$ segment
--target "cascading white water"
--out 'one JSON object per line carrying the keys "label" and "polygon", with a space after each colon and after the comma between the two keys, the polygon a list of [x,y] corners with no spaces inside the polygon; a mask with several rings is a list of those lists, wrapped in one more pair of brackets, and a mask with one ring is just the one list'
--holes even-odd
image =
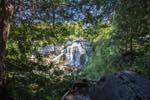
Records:
{"label": "cascading white water", "polygon": [[65,65],[69,65],[76,68],[81,68],[87,64],[88,63],[89,55],[92,51],[92,47],[91,43],[85,40],[75,40],[73,41],[69,41],[63,45],[61,46],[48,45],[44,47],[43,46],[40,50],[40,53],[43,55],[48,55],[50,53],[54,55],[55,55],[53,59],[52,60],[53,62],[58,63],[60,62],[60,59],[61,61],[63,57],[64,63]]}

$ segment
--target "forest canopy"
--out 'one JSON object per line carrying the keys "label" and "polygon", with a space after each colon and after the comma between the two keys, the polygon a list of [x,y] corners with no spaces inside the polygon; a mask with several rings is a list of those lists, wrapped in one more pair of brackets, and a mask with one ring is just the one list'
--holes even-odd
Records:
{"label": "forest canopy", "polygon": [[[79,79],[85,78],[94,80],[107,73],[109,73],[127,70],[133,71],[148,77],[150,76],[150,0],[78,0],[0,0],[0,96],[8,96],[7,100],[59,100],[73,82]],[[76,71],[70,65],[66,67],[69,74],[62,70],[60,70],[58,65],[52,63],[45,65],[44,60],[48,56],[41,55],[39,51],[41,47],[45,47],[49,45],[59,46],[64,45],[71,41],[78,41],[80,40],[85,41],[85,40],[92,44],[92,53],[87,56],[89,56],[88,63],[82,68]],[[60,65],[64,65],[64,59],[67,57],[61,57]],[[84,56],[82,54],[78,62],[83,63]],[[34,60],[30,58],[34,55]],[[5,94],[3,90],[7,91]]]}

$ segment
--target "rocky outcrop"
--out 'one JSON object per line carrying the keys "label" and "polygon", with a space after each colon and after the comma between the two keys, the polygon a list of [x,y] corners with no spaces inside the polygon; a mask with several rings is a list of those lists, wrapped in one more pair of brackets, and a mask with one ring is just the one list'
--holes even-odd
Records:
{"label": "rocky outcrop", "polygon": [[[145,78],[142,76],[135,74],[137,73],[126,71],[122,72],[120,72],[104,76],[99,80],[94,82],[92,81],[83,81],[75,83],[72,89],[71,89],[66,93],[62,99],[62,100],[150,100],[150,80]],[[88,92],[85,92],[86,91]],[[79,98],[80,96],[80,99]]]}
{"label": "rocky outcrop", "polygon": [[64,50],[63,53],[65,57],[65,64],[68,64],[75,67],[82,67],[86,65],[87,64],[89,55],[92,51],[92,47],[90,43],[91,42],[89,42],[85,40],[77,40],[70,42],[71,41],[67,42],[64,46]]}
{"label": "rocky outcrop", "polygon": [[53,54],[57,56],[58,55],[61,53],[62,47],[57,45],[47,45],[42,47],[41,47],[39,51],[40,54],[44,56],[48,56],[49,54]]}
{"label": "rocky outcrop", "polygon": [[60,64],[61,62],[61,66],[63,64],[64,66],[69,65],[67,66],[71,66],[75,68],[79,68],[79,69],[86,65],[88,63],[88,59],[90,54],[92,51],[92,47],[91,43],[85,40],[77,39],[79,40],[69,41],[66,43],[60,46],[52,45],[48,45],[44,47],[43,47],[39,50],[40,54],[44,55],[45,57],[46,55],[46,64],[48,64],[52,62],[56,64]]}

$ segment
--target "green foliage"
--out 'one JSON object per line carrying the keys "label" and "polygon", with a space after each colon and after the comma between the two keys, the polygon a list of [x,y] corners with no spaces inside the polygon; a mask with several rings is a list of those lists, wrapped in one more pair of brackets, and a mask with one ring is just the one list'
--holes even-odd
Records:
{"label": "green foliage", "polygon": [[112,65],[114,61],[119,54],[118,53],[114,48],[113,46],[106,45],[106,44],[104,45],[100,43],[101,45],[96,47],[95,52],[90,59],[90,61],[87,67],[88,68],[86,68],[80,73],[82,77],[85,77],[89,79],[97,79],[101,76],[107,73],[114,72],[115,68],[116,67]]}
{"label": "green foliage", "polygon": [[[36,24],[30,25],[26,23],[22,23],[24,24],[17,26],[14,25],[10,34],[10,38],[7,45],[7,50],[6,63],[8,70],[7,75],[8,73],[9,80],[8,85],[9,97],[14,100],[59,100],[68,89],[73,81],[74,81],[74,75],[68,75],[61,70],[60,70],[55,66],[57,65],[49,65],[47,66],[43,65],[43,61],[42,57],[38,52],[39,48],[45,45],[54,44],[63,44],[65,41],[70,40],[81,37],[83,38],[87,35],[84,34],[84,30],[79,23],[65,24],[59,23],[54,26],[53,25],[43,24]],[[34,55],[38,60],[37,64],[31,61],[30,60],[31,55]]]}
{"label": "green foliage", "polygon": [[[62,71],[53,66],[55,65],[44,66],[42,56],[38,53],[39,48],[45,45],[54,44],[63,44],[64,42],[78,38],[83,38],[88,40],[92,42],[94,47],[94,51],[89,60],[90,60],[87,66],[76,77],[82,78],[97,79],[104,74],[119,71],[126,70],[130,70],[146,75],[150,75],[150,40],[149,8],[146,0],[126,0],[72,0],[52,0],[51,4],[48,6],[49,1],[41,1],[41,5],[34,4],[39,8],[33,9],[32,7],[33,12],[40,11],[46,11],[46,13],[51,13],[50,16],[45,16],[40,19],[44,18],[44,22],[51,20],[49,24],[44,23],[40,24],[35,23],[29,24],[31,20],[27,20],[27,22],[23,22],[17,26],[16,24],[13,24],[8,41],[7,50],[6,63],[8,70],[7,74],[9,79],[8,85],[8,89],[10,97],[15,100],[60,100],[61,96],[67,91],[71,83],[75,80],[74,75],[67,75]],[[81,14],[81,11],[85,18],[83,19],[77,19],[77,21],[69,20],[76,15]],[[37,63],[30,62],[29,59],[31,55],[35,55],[38,59]],[[72,9],[70,15],[67,13],[70,8]],[[80,63],[83,63],[83,56],[81,56]],[[62,22],[56,17],[62,17]],[[31,19],[33,19],[35,15],[31,15]],[[26,7],[30,9],[29,5]],[[50,9],[46,9],[49,7],[50,5]],[[73,11],[75,13],[72,15]],[[67,23],[64,22],[67,20]]]}
{"label": "green foliage", "polygon": [[[147,18],[146,18],[149,14],[149,7],[147,6],[147,2],[144,0],[137,0],[136,2],[133,0],[128,0],[124,1],[121,1],[119,5],[118,4],[118,9],[116,10],[116,14],[114,18],[113,24],[114,28],[114,33],[113,37],[115,45],[117,45],[121,54],[125,54],[123,53],[131,51],[133,53],[129,55],[132,56],[127,60],[121,60],[122,66],[131,67],[128,69],[130,69],[134,70],[143,74],[149,75],[148,71],[150,71],[150,67],[148,64],[150,63],[146,60],[150,60],[150,50],[149,45],[150,47],[149,34],[150,32],[149,27],[149,23]],[[127,58],[127,55],[126,57],[123,58]]]}
{"label": "green foliage", "polygon": [[108,25],[108,26],[103,27],[102,25],[101,27],[98,34],[100,34],[94,39],[96,47],[95,48],[94,52],[91,56],[90,61],[87,67],[81,71],[80,75],[78,76],[83,77],[85,77],[91,79],[96,79],[100,77],[100,76],[105,74],[107,73],[114,72],[115,70],[115,64],[114,66],[112,65],[118,56],[120,55],[118,51],[111,41],[110,42],[111,38],[112,30],[111,26]]}
{"label": "green foliage", "polygon": [[[127,49],[125,50],[129,49],[127,48],[132,49],[128,46],[132,45],[132,48],[139,49],[142,42],[147,42],[142,39],[139,38],[147,38],[145,37],[149,34],[148,23],[147,24],[148,20],[145,18],[148,14],[148,12],[146,6],[146,2],[143,0],[137,0],[136,2],[133,0],[127,0],[125,1],[121,1],[119,5],[118,4],[118,9],[116,10],[116,14],[114,18],[113,25],[115,30],[114,30],[116,34],[114,37],[117,41],[115,42],[117,43],[121,45],[122,45],[122,49]],[[130,43],[133,42],[132,44]]]}
{"label": "green foliage", "polygon": [[27,23],[24,23],[18,26],[15,26],[15,24],[12,28],[12,32],[11,30],[10,37],[11,37],[8,42],[7,49],[8,52],[7,53],[8,57],[11,57],[19,59],[28,59],[27,57],[31,55],[31,54],[38,53],[38,49],[43,46],[45,45],[54,44],[62,44],[68,40],[70,40],[81,37],[86,37],[86,34],[83,34],[85,30],[84,30],[80,24],[80,23],[65,24],[59,23],[54,26],[53,25],[43,24],[28,25]]}
{"label": "green foliage", "polygon": [[[146,17],[147,17],[149,13],[147,9],[147,3],[143,0],[137,0],[136,2],[133,0],[124,0],[126,1],[121,1],[116,4],[117,8],[115,11],[115,13],[112,25],[112,31],[109,32],[108,28],[104,29],[99,32],[100,34],[96,37],[96,41],[95,43],[96,47],[95,51],[91,57],[90,61],[87,67],[80,73],[82,77],[86,77],[92,79],[96,79],[100,76],[104,74],[119,71],[126,70],[130,70],[149,76],[150,68],[149,64],[150,58],[150,52],[149,29],[149,25],[148,21]],[[105,31],[107,32],[102,32]]]}
{"label": "green foliage", "polygon": [[45,66],[33,63],[28,64],[23,62],[22,60],[18,60],[8,59],[4,62],[6,62],[8,69],[9,67],[8,72],[9,70],[8,77],[9,77],[7,86],[8,88],[9,98],[10,96],[11,100],[60,100],[60,99],[63,95],[69,88],[74,81],[74,79],[72,75],[68,75],[63,72],[56,67],[56,68],[51,65],[47,66]]}

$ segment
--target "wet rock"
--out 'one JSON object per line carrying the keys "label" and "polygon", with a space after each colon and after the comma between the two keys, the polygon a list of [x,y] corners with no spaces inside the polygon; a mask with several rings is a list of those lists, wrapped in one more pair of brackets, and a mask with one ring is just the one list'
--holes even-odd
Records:
{"label": "wet rock", "polygon": [[[83,98],[81,99],[76,99],[76,95],[75,95],[70,91],[75,91],[75,93],[79,93],[77,92],[82,91],[83,88],[86,88],[87,91],[88,89],[88,92],[86,92],[86,97],[87,95],[90,99],[88,100],[150,100],[150,80],[145,78],[144,77],[133,72],[127,71],[123,71],[125,72],[120,72],[108,75],[106,75],[100,78],[101,79],[95,82],[91,81],[86,82],[86,85],[88,85],[88,87],[84,87],[84,86],[82,87],[77,86],[79,85],[75,85],[76,88],[78,88],[77,90],[73,88],[63,97],[66,99],[61,99],[64,100],[87,100]],[[73,99],[66,98],[64,97],[70,97],[68,96],[72,95]],[[83,95],[84,92],[81,92],[78,95],[78,96]]]}
{"label": "wet rock", "polygon": [[89,55],[92,51],[92,47],[90,43],[91,42],[89,42],[85,40],[77,40],[70,42],[69,40],[69,42],[65,44],[64,49],[65,60],[65,64],[68,64],[75,67],[79,68],[84,66],[88,63],[88,59]]}
{"label": "wet rock", "polygon": [[46,64],[48,64],[52,62],[56,64],[60,64],[66,66],[66,65],[71,66],[75,68],[81,69],[83,67],[88,63],[89,55],[90,55],[92,51],[92,47],[91,43],[85,40],[77,39],[79,40],[69,41],[66,43],[60,46],[54,45],[49,45],[42,47],[39,51],[39,53],[45,56],[46,56]]}
{"label": "wet rock", "polygon": [[45,46],[44,46],[39,49],[39,53],[44,56],[48,56],[50,54],[59,55],[61,52],[61,48],[62,50],[61,46],[53,45],[47,45]]}

